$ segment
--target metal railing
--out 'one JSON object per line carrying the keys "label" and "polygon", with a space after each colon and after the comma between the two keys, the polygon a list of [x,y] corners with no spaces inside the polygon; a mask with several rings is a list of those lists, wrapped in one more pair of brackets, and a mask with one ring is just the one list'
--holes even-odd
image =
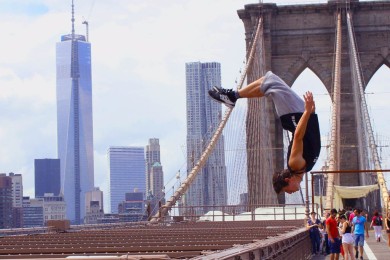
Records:
{"label": "metal railing", "polygon": [[[167,222],[174,221],[172,222],[191,221],[246,221],[269,220],[297,220],[306,218],[306,204],[288,204],[284,205],[276,204],[263,204],[261,205],[234,205],[212,206],[177,206],[170,209],[169,214],[165,216],[164,221]],[[316,204],[312,207],[319,213],[319,205]]]}

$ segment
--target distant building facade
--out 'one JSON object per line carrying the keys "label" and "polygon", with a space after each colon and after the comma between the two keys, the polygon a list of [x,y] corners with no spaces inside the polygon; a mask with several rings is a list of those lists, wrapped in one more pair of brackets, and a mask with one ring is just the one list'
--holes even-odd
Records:
{"label": "distant building facade", "polygon": [[87,224],[97,224],[99,218],[103,218],[104,216],[103,197],[103,193],[99,188],[95,187],[94,190],[90,191],[86,193],[86,199],[85,203],[86,207],[86,214],[84,218],[84,223]]}
{"label": "distant building facade", "polygon": [[36,227],[40,227],[44,226],[44,213],[43,204],[42,200],[38,199],[30,199],[30,197],[26,196],[27,197],[23,197],[23,227],[26,228]]}
{"label": "distant building facade", "polygon": [[47,221],[50,220],[62,220],[66,219],[66,207],[67,209],[66,203],[63,196],[55,196],[55,195],[51,193],[47,193],[41,197],[37,197],[36,199],[41,201],[43,206],[44,218],[44,225],[46,225]]}
{"label": "distant building facade", "polygon": [[123,201],[119,203],[118,210],[118,215],[121,223],[122,222],[134,222],[146,220],[146,210],[144,198],[144,193],[135,191],[133,192],[126,193],[125,197],[125,201]]}
{"label": "distant building facade", "polygon": [[56,43],[56,62],[57,126],[58,158],[60,159],[61,185],[61,190],[67,204],[67,218],[77,224],[83,220],[85,213],[85,192],[93,190],[94,184],[93,126],[92,111],[92,87],[91,64],[91,45],[84,36],[75,34],[74,29],[74,25],[73,4],[72,7],[72,30],[71,34],[61,36],[61,42]]}
{"label": "distant building facade", "polygon": [[102,222],[100,222],[103,218],[104,220],[104,211],[102,210],[100,205],[98,201],[90,201],[89,204],[89,209],[86,213],[86,215],[84,219],[84,224],[97,224]]}
{"label": "distant building facade", "polygon": [[15,228],[21,228],[23,225],[23,214],[22,210],[23,210],[22,206],[23,198],[23,179],[21,174],[16,174],[12,172],[8,174],[12,181],[12,227]]}
{"label": "distant building facade", "polygon": [[146,161],[146,194],[148,195],[152,195],[152,186],[151,181],[152,183],[151,173],[152,167],[156,162],[160,164],[161,164],[160,154],[160,150],[159,139],[157,138],[150,138],[147,146],[146,147],[145,155]]}
{"label": "distant building facade", "polygon": [[61,184],[60,163],[60,159],[34,159],[35,181],[35,197],[44,196],[45,193],[52,193],[57,196],[60,195]]}
{"label": "distant building facade", "polygon": [[144,194],[146,189],[145,168],[145,158],[144,147],[120,146],[115,147],[110,147],[108,151],[109,165],[110,172],[109,193],[111,213],[118,213],[118,206],[123,200],[126,193],[134,191],[136,189]]}
{"label": "distant building facade", "polygon": [[3,173],[1,173],[0,176],[0,229],[12,228],[12,207],[13,203],[12,196],[12,178]]}
{"label": "distant building facade", "polygon": [[[221,68],[220,63],[214,62],[205,63],[197,62],[186,63],[186,85],[187,127],[187,168],[188,174],[196,163],[211,138],[221,119],[222,105],[211,100],[208,95],[208,90],[215,86],[221,86]],[[224,137],[221,136],[216,145],[208,160],[194,181],[186,194],[184,202],[185,206],[214,205],[227,205],[227,185],[224,146]],[[202,213],[202,209],[198,209],[196,213]]]}

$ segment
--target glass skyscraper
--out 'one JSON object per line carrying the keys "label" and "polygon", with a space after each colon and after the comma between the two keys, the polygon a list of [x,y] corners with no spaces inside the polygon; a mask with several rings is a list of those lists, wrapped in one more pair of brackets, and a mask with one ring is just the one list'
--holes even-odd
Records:
{"label": "glass skyscraper", "polygon": [[[208,95],[208,90],[215,86],[221,86],[221,67],[220,63],[214,62],[206,63],[196,62],[186,63],[186,96],[187,118],[187,172],[191,171],[213,134],[221,119],[222,108],[220,104],[211,100]],[[184,202],[186,206],[213,205],[227,205],[227,185],[224,146],[224,138],[221,136],[204,167],[198,174],[185,196]],[[198,213],[202,213],[200,209]]]}
{"label": "glass skyscraper", "polygon": [[60,193],[61,182],[60,173],[60,159],[34,159],[35,177],[35,198],[40,196],[44,196],[45,193],[52,193],[57,197]]}
{"label": "glass skyscraper", "polygon": [[146,168],[144,147],[118,146],[120,147],[109,147],[108,153],[110,173],[109,192],[111,213],[118,213],[118,206],[125,198],[126,193],[133,192],[141,192],[145,194],[146,187],[145,168]]}
{"label": "glass skyscraper", "polygon": [[67,218],[75,223],[79,223],[85,217],[85,193],[92,190],[94,186],[93,130],[92,111],[92,91],[91,68],[91,45],[83,35],[78,35],[74,33],[74,19],[72,14],[72,33],[61,37],[61,41],[56,44],[56,76],[57,94],[57,127],[58,149],[58,158],[60,159],[61,177],[61,192],[63,193],[67,207]]}

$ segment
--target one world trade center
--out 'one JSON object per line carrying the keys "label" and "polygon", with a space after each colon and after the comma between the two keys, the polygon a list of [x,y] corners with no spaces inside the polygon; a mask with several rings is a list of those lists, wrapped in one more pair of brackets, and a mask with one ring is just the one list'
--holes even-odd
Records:
{"label": "one world trade center", "polygon": [[61,182],[61,190],[67,205],[67,217],[72,223],[79,224],[85,216],[85,192],[93,190],[94,185],[93,132],[92,107],[91,53],[91,45],[88,41],[85,36],[75,34],[74,25],[74,6],[72,0],[72,30],[71,34],[61,36],[61,42],[56,43],[56,69],[57,121],[58,155],[60,160]]}

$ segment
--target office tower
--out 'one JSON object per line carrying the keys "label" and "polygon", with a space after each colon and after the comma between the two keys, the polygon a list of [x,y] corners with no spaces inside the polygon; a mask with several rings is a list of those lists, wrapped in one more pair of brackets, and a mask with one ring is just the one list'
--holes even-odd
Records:
{"label": "office tower", "polygon": [[119,147],[110,147],[108,151],[109,165],[110,170],[109,189],[110,205],[111,213],[118,213],[118,206],[123,200],[126,193],[131,192],[137,189],[144,194],[145,192],[145,185],[146,181],[145,174],[145,160],[144,147],[117,146]]}
{"label": "office tower", "polygon": [[22,223],[23,217],[22,207],[23,195],[23,186],[22,175],[11,172],[11,173],[8,174],[12,181],[12,227],[15,228],[20,228],[24,225]]}
{"label": "office tower", "polygon": [[150,178],[151,173],[151,169],[155,162],[161,164],[160,157],[160,150],[159,139],[157,138],[152,138],[148,140],[150,141],[146,147],[146,153],[145,151],[146,160],[146,194],[149,198],[152,194],[151,177]]}
{"label": "office tower", "polygon": [[[208,90],[215,86],[221,86],[221,67],[219,63],[215,62],[206,63],[196,62],[186,63],[186,85],[187,127],[187,169],[189,173],[199,158],[221,119],[222,108],[220,104],[211,100],[208,95]],[[213,205],[227,205],[227,188],[226,171],[224,149],[224,138],[221,136],[209,158],[205,165],[198,174],[188,191],[184,202],[186,206]],[[201,213],[202,209],[198,209],[196,213]]]}
{"label": "office tower", "polygon": [[104,217],[103,196],[103,192],[97,187],[96,186],[93,190],[86,193],[86,199],[85,203],[86,207],[86,214],[84,218],[84,224],[97,224],[99,219],[103,219]]}
{"label": "office tower", "polygon": [[164,183],[163,172],[161,164],[157,162],[155,162],[151,168],[150,174],[151,180],[151,189],[153,196],[159,200],[159,201],[163,201],[165,193],[164,192]]}
{"label": "office tower", "polygon": [[0,229],[11,228],[12,226],[12,206],[13,202],[12,195],[12,178],[1,172],[0,176]]}
{"label": "office tower", "polygon": [[20,174],[15,174],[12,172],[8,174],[12,181],[12,199],[13,203],[12,206],[15,207],[21,208],[22,207],[23,195],[23,186],[22,175]]}
{"label": "office tower", "polygon": [[92,110],[92,92],[91,69],[91,44],[86,40],[85,36],[75,34],[74,27],[74,10],[72,1],[72,30],[71,34],[63,35],[56,46],[57,112],[57,123],[58,157],[60,160],[61,184],[61,190],[67,204],[67,218],[77,225],[85,214],[85,193],[93,189],[94,185],[93,152],[93,133]]}
{"label": "office tower", "polygon": [[42,227],[44,224],[43,203],[43,201],[39,199],[32,199],[28,196],[24,197],[23,198],[23,226],[24,228],[37,227]]}
{"label": "office tower", "polygon": [[60,167],[60,159],[34,159],[35,179],[35,197],[42,196],[46,193],[52,193],[55,195],[59,195],[60,193],[61,182]]}

